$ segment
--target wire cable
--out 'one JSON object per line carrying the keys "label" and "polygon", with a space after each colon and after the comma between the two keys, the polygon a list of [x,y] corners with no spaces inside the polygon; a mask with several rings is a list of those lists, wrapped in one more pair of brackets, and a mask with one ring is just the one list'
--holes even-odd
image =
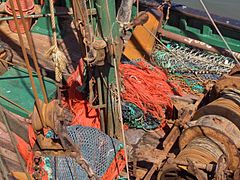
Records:
{"label": "wire cable", "polygon": [[[109,35],[111,42],[111,44],[113,44],[114,53],[115,57],[111,60],[113,60],[115,74],[116,82],[117,94],[118,104],[119,118],[118,116],[120,123],[121,121],[121,131],[123,139],[123,142],[125,154],[126,165],[127,179],[130,180],[129,170],[128,161],[128,156],[126,144],[126,138],[124,130],[124,125],[122,115],[121,98],[121,94],[120,96],[121,91],[120,82],[119,72],[118,63],[116,62],[118,57],[116,54],[116,45],[115,45],[113,36],[112,31],[112,27]],[[109,24],[111,24],[111,20],[109,11],[109,7],[107,1],[108,0],[105,0],[106,9],[107,13],[107,20]]]}
{"label": "wire cable", "polygon": [[219,35],[228,49],[229,49],[230,52],[237,64],[240,64],[240,63],[237,59],[235,55],[228,44],[223,36],[220,31],[213,19],[205,5],[203,1],[204,0],[199,0],[204,9],[208,16],[211,22]]}

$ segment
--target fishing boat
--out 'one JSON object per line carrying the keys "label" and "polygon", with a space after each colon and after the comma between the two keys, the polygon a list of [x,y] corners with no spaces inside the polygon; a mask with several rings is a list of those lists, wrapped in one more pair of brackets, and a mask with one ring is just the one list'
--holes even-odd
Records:
{"label": "fishing boat", "polygon": [[204,11],[193,9],[184,5],[175,4],[168,0],[159,1],[145,0],[130,1],[96,0],[89,1],[65,0],[9,0],[0,2],[0,140],[0,179],[71,179],[147,179],[240,179],[240,158],[239,154],[240,125],[238,121],[240,114],[239,62],[240,58],[240,21],[212,14],[201,0]]}

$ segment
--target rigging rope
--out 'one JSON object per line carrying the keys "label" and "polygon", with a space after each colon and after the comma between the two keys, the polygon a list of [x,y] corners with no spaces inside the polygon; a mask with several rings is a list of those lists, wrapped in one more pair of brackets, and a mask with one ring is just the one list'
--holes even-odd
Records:
{"label": "rigging rope", "polygon": [[228,48],[237,64],[240,64],[240,63],[237,59],[235,55],[231,49],[229,45],[221,33],[219,29],[213,19],[205,5],[203,1],[201,0],[199,0],[208,16],[211,22],[221,38],[226,46]]}
{"label": "rigging rope", "polygon": [[[112,33],[114,24],[112,24],[111,29],[109,36],[110,41],[111,40],[110,44],[113,46],[114,54],[111,59],[113,61],[114,67],[114,72],[116,81],[117,95],[117,102],[118,106],[117,108],[119,112],[118,117],[121,124],[121,130],[123,141],[123,147],[125,154],[126,162],[125,160],[126,167],[127,179],[130,180],[129,170],[128,161],[128,157],[125,132],[124,129],[124,125],[122,113],[121,96],[121,87],[120,82],[121,82],[120,78],[119,69],[119,63],[118,61],[120,60],[119,55],[115,52],[117,52],[116,44],[114,40],[113,35]],[[110,9],[109,11],[108,1],[106,0],[104,0],[106,8],[107,16],[107,20],[109,25],[111,24]]]}
{"label": "rigging rope", "polygon": [[55,78],[57,82],[60,82],[62,79],[62,74],[63,72],[66,68],[67,64],[67,60],[65,54],[58,48],[57,37],[56,26],[54,10],[54,2],[53,0],[49,0],[50,6],[50,11],[51,23],[53,36],[52,41],[53,46],[49,49],[47,53],[48,57],[52,57],[53,61],[55,64]]}

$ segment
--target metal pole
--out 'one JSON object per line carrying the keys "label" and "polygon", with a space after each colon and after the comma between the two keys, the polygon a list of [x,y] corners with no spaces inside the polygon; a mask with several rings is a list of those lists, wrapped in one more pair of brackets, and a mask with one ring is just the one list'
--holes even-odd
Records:
{"label": "metal pole", "polygon": [[[33,93],[36,103],[36,105],[41,122],[43,122],[43,116],[40,110],[40,105],[38,96],[36,87],[34,81],[33,77],[33,73],[32,73],[30,64],[26,50],[24,46],[23,38],[21,33],[20,30],[18,22],[16,16],[17,18],[16,12],[14,10],[12,11],[13,13],[14,19],[18,35],[20,43],[24,58],[29,75],[30,80],[33,91]],[[12,9],[14,9],[14,7],[13,0],[10,0],[10,5]]]}
{"label": "metal pole", "polygon": [[[30,15],[26,15],[22,16],[24,17],[24,19],[34,18],[49,17],[50,17],[50,13],[46,14],[38,14]],[[69,16],[74,14],[71,12],[67,12],[65,13],[55,13],[55,16]],[[2,21],[14,20],[14,17],[10,16],[6,16],[8,17],[2,17],[1,16],[0,21]],[[17,16],[17,19],[21,19],[21,16]]]}
{"label": "metal pole", "polygon": [[183,43],[188,45],[193,46],[197,48],[205,50],[216,53],[232,58],[233,58],[232,54],[234,54],[238,61],[240,61],[240,53],[236,52],[232,52],[232,53],[227,49],[222,48],[218,47],[215,47],[201,41],[197,40],[187,37],[186,37],[170,32],[163,29],[159,29],[158,32],[161,33],[162,36],[167,38],[172,39],[175,41]]}
{"label": "metal pole", "polygon": [[100,71],[99,67],[96,68],[97,72],[97,86],[98,96],[100,108],[99,109],[100,113],[101,129],[104,133],[106,133],[105,130],[105,108],[102,108],[103,104],[103,97],[101,77]]}
{"label": "metal pole", "polygon": [[3,97],[0,93],[0,98],[1,98],[9,102],[14,105],[20,109],[24,111],[30,115],[32,113],[21,106],[14,102],[4,96]]}
{"label": "metal pole", "polygon": [[[17,0],[17,4],[20,14],[21,19],[25,32],[29,46],[31,53],[34,64],[36,71],[40,84],[41,89],[43,94],[45,104],[46,103],[48,103],[48,100],[45,87],[44,85],[42,76],[40,70],[37,60],[36,54],[34,48],[33,41],[28,28],[27,28],[22,9],[21,5],[19,1],[20,0]],[[11,10],[14,11],[14,9]]]}

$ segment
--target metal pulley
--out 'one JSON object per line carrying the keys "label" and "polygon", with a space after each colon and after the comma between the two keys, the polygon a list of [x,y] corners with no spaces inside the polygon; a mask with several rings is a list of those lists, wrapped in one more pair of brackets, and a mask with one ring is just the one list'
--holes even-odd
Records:
{"label": "metal pulley", "polygon": [[[35,131],[39,131],[43,129],[44,128],[49,128],[53,130],[57,133],[57,124],[62,120],[64,120],[65,114],[64,110],[58,105],[58,101],[56,100],[54,100],[50,102],[47,104],[39,100],[40,104],[40,109],[38,110],[35,105],[34,108],[34,110],[32,116],[32,126]],[[42,113],[43,119],[43,121],[41,121],[39,113]]]}
{"label": "metal pulley", "polygon": [[190,177],[193,179],[207,179],[211,176],[217,179],[220,177],[225,180],[229,173],[230,172],[234,173],[239,167],[240,161],[239,157],[240,139],[240,87],[238,82],[240,78],[236,76],[231,76],[227,75],[218,81],[207,96],[209,104],[201,107],[193,116],[192,120],[185,125],[185,130],[183,130],[178,142],[180,151],[176,158],[167,162],[159,173],[159,179],[163,179],[169,175],[174,176],[183,175],[183,177]]}

